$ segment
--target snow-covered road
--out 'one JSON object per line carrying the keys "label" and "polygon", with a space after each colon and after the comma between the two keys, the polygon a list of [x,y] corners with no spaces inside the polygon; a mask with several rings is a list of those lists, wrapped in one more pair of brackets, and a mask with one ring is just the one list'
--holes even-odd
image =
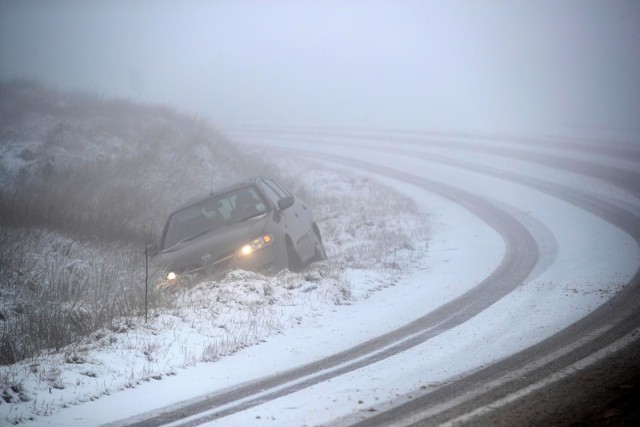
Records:
{"label": "snow-covered road", "polygon": [[[93,408],[96,423],[155,425],[263,425],[372,424],[463,421],[521,398],[630,344],[637,345],[640,250],[639,149],[631,145],[581,141],[563,137],[531,139],[486,136],[287,129],[240,129],[229,133],[239,142],[287,156],[302,157],[365,174],[407,194],[429,213],[432,235],[426,260],[396,284],[352,305],[337,307],[335,312],[207,366],[201,366],[141,390],[124,391],[99,402],[82,405],[45,421],[57,426],[76,419],[79,424]],[[177,387],[190,390],[186,401],[173,403],[170,390]],[[357,290],[357,275],[351,278]],[[125,404],[135,398],[136,406]]]}

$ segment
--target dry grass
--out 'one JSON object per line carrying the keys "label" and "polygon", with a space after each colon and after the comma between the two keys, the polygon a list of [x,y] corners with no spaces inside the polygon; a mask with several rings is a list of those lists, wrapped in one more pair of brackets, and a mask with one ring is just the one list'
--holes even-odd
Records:
{"label": "dry grass", "polygon": [[187,199],[221,185],[246,177],[242,171],[260,169],[260,161],[241,152],[205,122],[195,117],[181,115],[165,107],[140,105],[127,100],[107,100],[95,95],[60,93],[27,80],[0,83],[0,294],[2,298],[0,305],[0,364],[10,364],[46,349],[59,349],[91,331],[110,325],[115,318],[140,315],[144,310],[144,247],[158,235],[169,211]]}
{"label": "dry grass", "polygon": [[[103,327],[111,327],[114,319],[126,316],[139,316],[144,310],[144,259],[141,249],[129,245],[110,243],[99,244],[79,243],[58,234],[37,230],[3,228],[0,237],[0,257],[2,265],[0,276],[2,283],[0,290],[4,302],[0,308],[0,334],[2,345],[0,349],[0,364],[10,364],[35,355],[44,349],[60,349],[90,332]],[[150,304],[153,309],[158,303],[157,298],[152,298]]]}

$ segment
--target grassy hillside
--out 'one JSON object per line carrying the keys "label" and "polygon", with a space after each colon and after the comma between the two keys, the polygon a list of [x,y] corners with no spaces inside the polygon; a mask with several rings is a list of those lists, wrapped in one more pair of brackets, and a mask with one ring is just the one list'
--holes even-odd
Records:
{"label": "grassy hillside", "polygon": [[27,80],[0,83],[0,291],[0,364],[13,363],[46,348],[60,348],[88,332],[109,324],[115,317],[138,315],[143,308],[144,263],[143,246],[154,239],[170,211],[190,197],[263,171],[263,165],[249,154],[241,152],[204,121],[177,113],[163,106],[148,106],[121,99],[104,99],[96,95],[61,93]]}

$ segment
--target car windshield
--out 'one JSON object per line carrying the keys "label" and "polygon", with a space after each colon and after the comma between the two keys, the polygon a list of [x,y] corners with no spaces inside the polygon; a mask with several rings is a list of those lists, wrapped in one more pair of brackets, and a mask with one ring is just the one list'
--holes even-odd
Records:
{"label": "car windshield", "polygon": [[171,216],[166,228],[163,245],[164,250],[176,244],[199,236],[219,227],[234,224],[262,214],[267,211],[267,207],[255,187],[247,187],[210,198],[176,212]]}

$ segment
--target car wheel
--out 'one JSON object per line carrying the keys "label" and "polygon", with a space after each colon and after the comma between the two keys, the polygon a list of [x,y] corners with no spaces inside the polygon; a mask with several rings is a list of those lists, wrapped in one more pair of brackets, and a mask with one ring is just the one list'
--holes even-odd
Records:
{"label": "car wheel", "polygon": [[312,262],[323,261],[327,259],[326,252],[323,245],[320,233],[318,229],[314,223],[314,229],[313,229],[316,241],[315,248],[315,252],[314,256],[309,260]]}
{"label": "car wheel", "polygon": [[327,260],[327,257],[326,252],[323,246],[322,242],[317,240],[316,243],[315,252],[314,256],[310,260],[311,262],[315,262]]}
{"label": "car wheel", "polygon": [[298,253],[293,246],[293,245],[289,239],[287,239],[287,247],[288,265],[290,270],[296,272],[303,270],[304,265],[302,260]]}

